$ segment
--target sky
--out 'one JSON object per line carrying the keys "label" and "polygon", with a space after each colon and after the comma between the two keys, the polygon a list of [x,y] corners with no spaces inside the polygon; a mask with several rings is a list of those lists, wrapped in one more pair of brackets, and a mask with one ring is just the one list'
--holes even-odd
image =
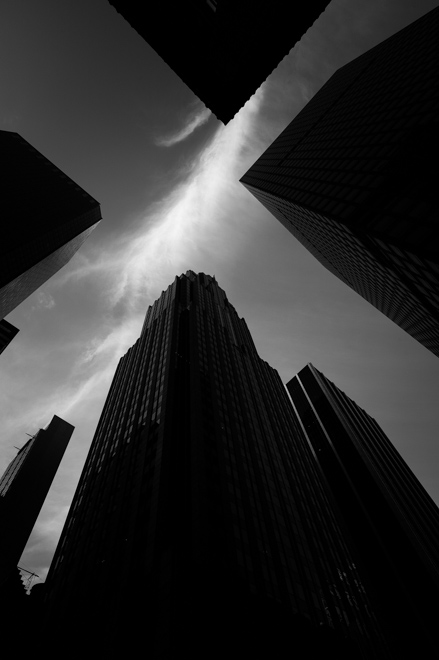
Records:
{"label": "sky", "polygon": [[46,425],[56,413],[76,428],[19,565],[45,578],[118,362],[139,335],[146,310],[175,277],[188,270],[214,275],[241,317],[245,318],[260,356],[279,371],[284,384],[310,361],[376,419],[436,503],[439,499],[437,438],[439,359],[322,267],[238,181],[246,171],[338,68],[437,6],[438,0],[334,0],[228,125],[224,126],[117,12],[104,0],[2,0],[0,11],[0,129],[16,131],[100,203],[103,220],[69,263],[6,318],[21,330],[0,358],[0,475],[30,435]]}

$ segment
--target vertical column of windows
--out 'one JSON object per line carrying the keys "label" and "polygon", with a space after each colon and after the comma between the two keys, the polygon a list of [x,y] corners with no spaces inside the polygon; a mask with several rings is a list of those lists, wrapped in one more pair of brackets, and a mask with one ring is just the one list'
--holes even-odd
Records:
{"label": "vertical column of windows", "polygon": [[165,378],[169,356],[170,331],[172,314],[172,306],[169,304],[172,298],[175,287],[171,285],[163,296],[164,303],[162,307],[161,316],[157,318],[150,329],[148,358],[147,362],[148,366],[148,370],[141,388],[139,390],[139,399],[142,394],[139,410],[139,423],[143,424],[146,420],[149,414],[151,414],[151,421],[159,422],[163,397]]}
{"label": "vertical column of windows", "polygon": [[[260,426],[254,403],[260,405],[261,401],[254,402],[249,394],[251,390],[248,373],[249,369],[243,369],[243,360],[241,352],[237,352],[235,348],[231,351],[230,341],[224,341],[223,346],[223,351],[227,345],[227,357],[232,357],[234,368],[231,372],[231,376],[237,384],[240,394],[243,398],[243,403],[236,399],[236,406],[233,397],[231,401],[231,408],[235,419],[239,442],[234,433],[233,442],[235,448],[239,447],[242,458],[241,463],[244,473],[245,480],[243,484],[253,513],[253,520],[258,539],[257,544],[261,563],[261,568],[266,584],[265,591],[275,597],[279,598],[278,578],[271,554],[271,550],[267,546],[267,529],[262,511],[260,498],[262,494],[256,488],[254,467],[250,467],[253,463],[250,448],[247,444],[249,436],[244,427],[241,412],[246,411],[251,433],[253,450],[256,451],[257,461],[264,491],[264,499],[269,505],[269,513],[274,521],[276,517],[275,512],[276,501],[272,502],[274,483],[272,472],[268,467],[267,455],[262,444],[262,436],[259,430]],[[236,482],[238,478],[237,471],[232,466],[230,474]],[[246,556],[246,566],[251,564],[250,556]],[[239,504],[239,493],[237,493],[238,500],[238,513],[242,508]],[[229,366],[227,358],[223,361]],[[239,559],[241,550],[237,552]],[[258,442],[253,441],[258,438]]]}
{"label": "vertical column of windows", "polygon": [[95,466],[94,464],[101,448],[102,440],[105,436],[105,433],[112,415],[113,409],[112,405],[117,396],[117,383],[119,382],[120,378],[123,357],[119,362],[115,377],[105,403],[104,409],[99,420],[95,434],[94,441],[91,446],[82,475],[82,477],[89,477]]}
{"label": "vertical column of windows", "polygon": [[149,330],[148,339],[148,343],[145,347],[145,359],[147,359],[147,371],[142,391],[142,399],[140,405],[139,416],[139,423],[143,424],[146,420],[148,413],[152,385],[154,374],[154,363],[156,344],[156,326],[153,325]]}
{"label": "vertical column of windows", "polygon": [[[273,477],[269,481],[270,487],[275,490],[279,497],[273,498],[274,507],[272,515],[279,529],[285,528],[285,523],[289,518],[289,514],[290,508],[283,494],[288,491],[283,480],[284,472],[282,461],[280,459],[279,453],[273,438],[267,438],[268,442],[267,449],[270,455],[270,459],[272,466],[272,473]],[[313,563],[309,561],[308,554],[303,551],[307,544],[307,539],[304,530],[295,525],[294,533],[296,537],[300,556],[300,564],[304,568],[300,569],[303,574],[301,578],[297,573],[294,581],[296,585],[302,583],[303,580],[309,584],[315,582],[314,590],[318,592],[319,588],[319,583],[318,579],[313,577],[314,575]],[[279,388],[275,387],[267,392],[268,397],[267,400],[270,410],[270,417],[275,428],[277,424],[277,412],[276,407],[279,408],[279,400],[274,397],[275,392],[279,396]],[[301,492],[302,505],[306,502],[306,498],[298,483],[295,483],[296,491]],[[281,438],[284,432],[282,428],[277,429]],[[284,556],[288,556],[288,549],[287,547]],[[297,514],[293,517],[297,520]],[[299,594],[304,594],[302,593],[299,588]],[[304,604],[300,606],[303,608]]]}
{"label": "vertical column of windows", "polygon": [[[356,626],[360,616],[367,626],[371,625],[367,621],[371,615],[367,608],[367,600],[355,586],[355,581],[350,586],[346,581],[341,594],[334,583],[332,578],[330,593],[326,598],[328,599],[327,605],[331,605],[332,616],[336,622],[340,620],[344,623],[347,616],[346,612],[351,608],[351,622],[355,621]],[[325,554],[325,561],[328,565],[327,572],[329,584],[331,580],[330,576],[334,574],[334,568],[346,567],[342,570],[347,570],[346,560],[349,556],[349,552],[343,541],[342,533],[338,532],[334,534],[332,530],[338,527],[333,515],[332,508],[328,506],[326,515],[321,516],[315,537],[326,540],[326,548],[330,549]],[[325,501],[326,494],[318,478],[311,481],[314,488],[320,488],[321,492],[318,502]],[[311,461],[308,471],[311,475],[311,470],[315,470],[315,464]],[[360,579],[356,575],[355,579],[358,584]],[[313,511],[318,510],[314,504]],[[340,609],[342,602],[344,609]],[[362,629],[360,624],[357,629]]]}
{"label": "vertical column of windows", "polygon": [[119,362],[105,405],[103,412],[99,421],[97,430],[88,456],[86,462],[77,491],[78,495],[83,492],[86,485],[91,485],[89,481],[90,475],[96,470],[100,471],[101,466],[107,451],[110,441],[114,434],[114,428],[118,415],[118,411],[120,407],[121,395],[128,362],[128,355],[125,355]]}
{"label": "vertical column of windows", "polygon": [[[324,382],[325,386],[330,388],[331,393],[342,410],[342,419],[347,418],[351,420],[352,428],[351,432],[353,439],[358,435],[357,448],[366,452],[367,459],[374,469],[384,491],[390,493],[392,499],[403,513],[404,519],[411,529],[416,530],[415,534],[423,536],[426,547],[433,543],[433,553],[439,529],[439,522],[436,507],[430,498],[377,423],[368,414],[352,401],[332,383],[319,374]],[[428,511],[430,518],[427,534],[422,522]],[[425,515],[419,516],[420,510]],[[404,488],[400,487],[404,482]],[[417,507],[416,514],[414,507]]]}
{"label": "vertical column of windows", "polygon": [[122,395],[119,409],[117,412],[117,418],[114,431],[111,440],[110,451],[112,456],[114,456],[119,445],[122,434],[124,439],[126,439],[130,420],[130,406],[132,398],[132,394],[135,383],[136,360],[138,353],[139,340],[131,349],[127,363],[124,380],[122,384]]}
{"label": "vertical column of windows", "polygon": [[140,416],[139,421],[141,424],[145,422],[149,412],[149,406],[151,398],[151,393],[156,375],[156,371],[158,347],[160,334],[158,322],[154,322],[151,327],[150,332],[150,345],[148,353],[148,371],[145,380],[140,408]]}
{"label": "vertical column of windows", "polygon": [[[139,366],[139,354],[142,341],[138,340],[125,357],[125,365],[124,372],[119,385],[119,396],[116,404],[113,408],[113,414],[107,434],[106,443],[112,456],[114,456],[122,435],[126,439],[128,431],[132,421],[132,402],[135,396],[136,377]],[[101,461],[103,460],[104,454],[101,454]]]}

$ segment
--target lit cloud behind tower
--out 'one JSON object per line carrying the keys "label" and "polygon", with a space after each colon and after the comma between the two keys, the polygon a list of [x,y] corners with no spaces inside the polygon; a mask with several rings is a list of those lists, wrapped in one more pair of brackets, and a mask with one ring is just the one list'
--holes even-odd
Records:
{"label": "lit cloud behind tower", "polygon": [[45,577],[117,364],[140,334],[145,310],[177,274],[187,270],[214,273],[248,323],[260,354],[276,368],[284,382],[311,360],[374,415],[432,495],[439,499],[435,461],[438,454],[436,394],[439,368],[430,353],[321,266],[239,183],[239,179],[334,71],[438,4],[433,0],[370,0],[337,0],[331,4],[253,98],[224,129],[212,116],[183,140],[167,147],[157,145],[161,138],[175,136],[201,106],[191,92],[106,1],[65,3],[25,1],[7,4],[0,27],[1,74],[4,93],[2,127],[20,134],[100,202],[105,219],[68,264],[10,314],[10,320],[21,331],[1,356],[0,386],[3,429],[0,463],[5,470],[25,432],[35,433],[45,422],[44,411],[55,410],[75,426],[75,442],[69,447],[25,554],[25,565]]}

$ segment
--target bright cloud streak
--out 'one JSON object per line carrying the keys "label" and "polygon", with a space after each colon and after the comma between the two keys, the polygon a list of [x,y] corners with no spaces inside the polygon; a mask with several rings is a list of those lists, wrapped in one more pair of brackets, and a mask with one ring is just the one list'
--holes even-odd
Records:
{"label": "bright cloud streak", "polygon": [[191,115],[186,125],[179,131],[168,137],[157,138],[155,142],[159,146],[169,147],[181,142],[191,135],[197,128],[206,123],[211,115],[211,111],[207,108],[204,108]]}
{"label": "bright cloud streak", "polygon": [[240,247],[239,224],[236,228],[236,240],[225,246],[224,225],[235,220],[237,212],[244,212],[243,206],[252,206],[253,202],[239,181],[240,176],[262,150],[258,137],[258,113],[263,97],[262,87],[227,126],[221,126],[210,143],[202,152],[192,167],[187,179],[139,219],[137,230],[107,250],[100,247],[87,259],[83,256],[77,260],[77,266],[58,279],[59,286],[71,279],[81,279],[85,277],[102,277],[105,282],[109,305],[113,307],[122,299],[126,300],[132,311],[139,311],[139,302],[145,308],[145,296],[150,298],[159,294],[163,287],[171,283],[176,274],[189,268],[200,255],[226,254],[225,259],[232,259]]}
{"label": "bright cloud streak", "polygon": [[[99,245],[94,252],[78,253],[74,263],[51,280],[50,287],[61,296],[63,287],[71,281],[86,280],[99,288],[99,304],[103,304],[103,315],[98,325],[91,328],[89,337],[77,342],[66,337],[65,352],[61,357],[50,346],[37,354],[17,353],[10,368],[20,374],[30,358],[41,361],[41,371],[64,359],[63,370],[49,378],[59,378],[58,384],[49,390],[44,386],[36,397],[40,381],[35,378],[31,402],[27,400],[26,388],[14,398],[8,397],[7,380],[8,374],[4,372],[5,382],[0,388],[4,393],[3,429],[6,438],[44,426],[53,412],[75,424],[75,417],[85,422],[84,415],[96,424],[96,400],[102,401],[120,358],[137,339],[146,308],[173,280],[175,275],[207,262],[214,264],[221,254],[221,260],[233,262],[244,243],[243,223],[251,221],[251,209],[255,203],[239,182],[239,177],[263,149],[259,142],[258,115],[264,92],[261,88],[228,125],[220,128],[192,165],[186,180],[171,191],[169,195],[139,218],[136,231],[121,237],[110,246]],[[37,296],[38,304],[47,310],[53,306],[51,295]],[[122,315],[114,316],[113,311],[120,302],[124,307]],[[16,407],[21,409],[20,430],[16,426]],[[89,443],[94,429],[87,428]]]}
{"label": "bright cloud streak", "polygon": [[[136,340],[147,307],[173,280],[176,275],[200,264],[233,263],[246,242],[245,223],[253,222],[252,211],[258,205],[239,182],[240,177],[264,148],[260,138],[259,111],[265,94],[262,86],[227,126],[220,126],[210,142],[191,165],[186,180],[173,189],[165,198],[148,209],[143,216],[138,218],[137,229],[129,234],[124,234],[110,245],[98,245],[94,251],[80,252],[73,263],[50,281],[51,290],[61,296],[63,287],[70,282],[88,281],[99,289],[99,303],[103,308],[102,320],[91,329],[89,338],[82,338],[79,343],[72,340],[61,359],[66,361],[64,370],[52,376],[63,380],[49,392],[44,387],[38,396],[33,395],[31,406],[27,401],[25,413],[21,418],[23,431],[46,424],[52,411],[68,420],[73,419],[82,406],[89,408],[90,400],[100,396],[110,382],[118,360]],[[12,436],[16,422],[15,408],[24,406],[26,391],[9,400],[6,380],[3,388],[5,399],[4,429],[6,437]],[[16,354],[12,369],[21,372],[27,359],[40,360],[42,369],[60,361],[59,355],[49,347],[43,353]],[[53,306],[53,297],[47,293],[37,298],[39,305],[48,310]],[[113,310],[123,302],[123,313],[115,316]],[[33,388],[40,387],[37,379]]]}
{"label": "bright cloud streak", "polygon": [[[350,300],[307,262],[314,259],[295,242],[238,180],[336,69],[426,10],[411,7],[417,3],[374,0],[370,3],[335,0],[266,81],[263,86],[226,127],[222,125],[194,161],[186,161],[171,192],[144,210],[133,231],[133,218],[123,216],[138,205],[138,167],[144,165],[145,200],[172,186],[171,180],[157,180],[163,170],[167,176],[188,152],[194,154],[196,142],[211,115],[198,100],[182,117],[169,95],[168,81],[157,85],[157,103],[148,93],[139,100],[138,51],[124,45],[132,42],[132,36],[118,40],[120,51],[104,46],[96,59],[94,39],[91,52],[81,46],[78,58],[73,43],[65,51],[68,76],[58,77],[58,68],[45,67],[47,50],[35,48],[35,58],[14,58],[20,65],[11,80],[35,80],[22,98],[11,88],[11,107],[3,117],[3,128],[30,133],[48,154],[64,153],[66,167],[79,172],[85,188],[103,202],[104,221],[75,257],[14,313],[20,333],[2,356],[0,375],[0,415],[2,419],[0,470],[5,467],[28,436],[58,414],[76,428],[26,551],[23,563],[44,578],[118,361],[139,336],[146,309],[178,274],[190,268],[216,275],[229,292],[249,323],[260,353],[288,377],[302,367],[305,356],[320,356],[322,371],[330,367],[336,383],[338,372],[358,391],[376,390],[376,373],[404,373],[393,347],[393,333],[387,345],[379,320],[369,321],[375,310],[361,311],[360,303]],[[429,382],[421,370],[430,364],[407,345],[407,360],[412,360],[411,377],[389,377],[392,405],[384,398],[380,408],[384,418],[390,414],[402,419],[395,402],[402,400],[402,412],[414,404],[399,382]],[[18,33],[11,32],[9,47],[27,53],[33,22],[17,14]],[[369,361],[362,360],[364,328],[377,339]],[[101,44],[114,34],[101,18],[92,32]],[[423,419],[434,406],[431,386],[423,400],[421,413],[406,420]],[[107,210],[112,203],[121,226],[106,227]],[[37,123],[16,111],[30,104],[41,119]],[[78,97],[90,99],[86,108],[69,102],[73,83]],[[56,37],[61,13],[43,26]],[[160,108],[170,109],[165,114],[179,130],[168,130],[161,120]],[[146,115],[146,126],[159,126],[143,151]],[[387,367],[381,367],[380,337],[390,356]],[[146,52],[147,68],[154,68],[153,82],[160,68]],[[123,103],[113,102],[118,84]],[[75,65],[93,62],[90,72]],[[152,158],[160,155],[160,166],[155,170]],[[358,328],[351,320],[358,308]],[[354,330],[335,333],[335,326]],[[124,79],[114,74],[114,62]],[[151,105],[151,113],[145,112],[145,101]],[[133,152],[132,140],[140,128]],[[420,1],[426,9],[432,0]],[[412,442],[407,431],[406,447]]]}
{"label": "bright cloud streak", "polygon": [[[109,387],[119,359],[137,339],[146,309],[173,280],[176,275],[190,268],[198,269],[218,263],[233,263],[246,243],[245,225],[253,221],[253,210],[258,205],[239,182],[240,177],[264,148],[260,137],[259,112],[264,92],[261,88],[228,125],[219,127],[213,138],[191,165],[185,181],[179,184],[163,199],[148,209],[138,220],[136,230],[120,237],[110,245],[103,245],[80,252],[73,263],[50,281],[51,289],[61,301],[63,286],[81,281],[97,287],[102,313],[87,337],[66,340],[63,356],[66,362],[61,372],[54,372],[58,384],[37,394],[38,380],[34,383],[32,404],[27,403],[23,412],[24,390],[18,399],[5,402],[10,412],[4,416],[4,429],[7,438],[45,425],[54,412],[76,426],[69,450],[70,458],[61,464],[54,486],[23,557],[34,556],[34,564],[44,576],[67,510],[66,490],[70,498],[83,464],[85,451],[91,440]],[[60,361],[56,350],[49,345],[45,353],[39,356],[43,368]],[[29,355],[19,354],[11,368],[22,369]],[[16,428],[17,408],[22,411],[20,429]],[[39,303],[49,309],[51,300],[48,295]]]}

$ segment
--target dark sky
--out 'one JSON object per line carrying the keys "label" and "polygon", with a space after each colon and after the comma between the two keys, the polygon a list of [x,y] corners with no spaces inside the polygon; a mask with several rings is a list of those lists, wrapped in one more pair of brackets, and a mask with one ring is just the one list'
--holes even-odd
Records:
{"label": "dark sky", "polygon": [[326,270],[242,187],[240,177],[336,69],[438,5],[436,0],[335,0],[227,127],[216,120],[186,86],[105,0],[2,0],[0,11],[0,129],[16,131],[101,203],[103,221],[69,264],[7,317],[21,331],[1,357],[0,382],[2,429],[0,441],[0,472],[7,466],[28,435],[48,423],[55,413],[77,428],[20,564],[45,577],[119,358],[137,340],[146,309],[178,274],[190,269],[215,275],[240,315],[246,319],[261,357],[277,369],[285,383],[310,361],[377,420],[435,501],[439,503],[437,472],[439,445],[437,441],[439,360]]}

